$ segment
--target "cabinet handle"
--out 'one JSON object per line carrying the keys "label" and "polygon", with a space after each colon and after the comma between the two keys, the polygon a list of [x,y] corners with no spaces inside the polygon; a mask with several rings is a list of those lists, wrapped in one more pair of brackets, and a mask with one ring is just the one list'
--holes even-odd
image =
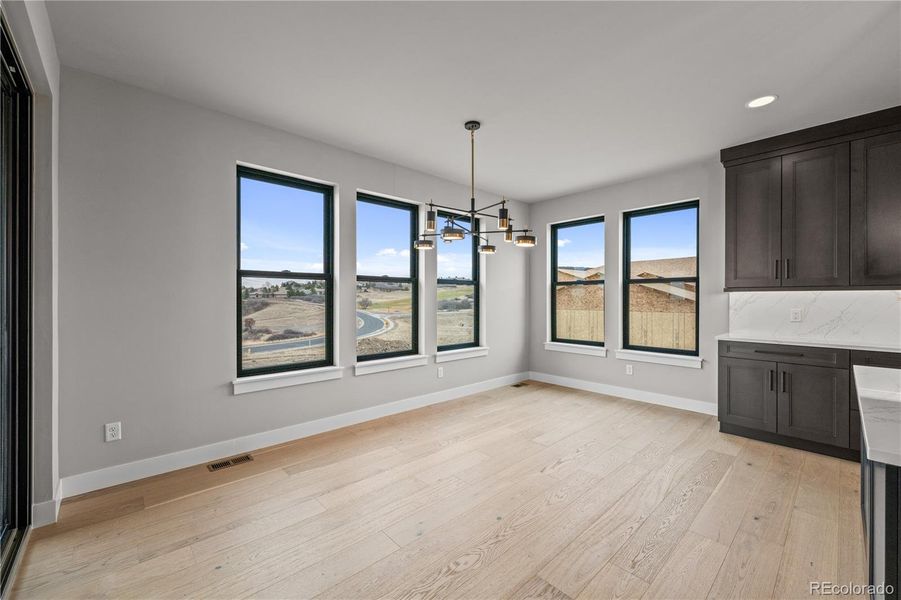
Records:
{"label": "cabinet handle", "polygon": [[787,376],[785,371],[780,372],[781,378],[781,389],[782,393],[786,393],[786,382]]}
{"label": "cabinet handle", "polygon": [[786,257],[785,262],[785,278],[786,280],[791,278],[790,275],[790,259]]}
{"label": "cabinet handle", "polygon": [[779,280],[780,278],[780,260],[776,258],[775,263],[775,270],[774,268],[775,276],[775,280]]}
{"label": "cabinet handle", "polygon": [[769,370],[769,387],[770,391],[774,391],[774,385],[775,371],[773,370]]}
{"label": "cabinet handle", "polygon": [[797,357],[803,357],[805,353],[783,351],[765,350],[758,349],[754,349],[753,352],[756,353],[778,355],[782,356]]}

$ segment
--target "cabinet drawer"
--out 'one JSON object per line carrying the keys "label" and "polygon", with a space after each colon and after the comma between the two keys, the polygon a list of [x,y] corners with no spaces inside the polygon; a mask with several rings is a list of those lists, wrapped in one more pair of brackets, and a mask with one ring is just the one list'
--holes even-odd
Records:
{"label": "cabinet drawer", "polygon": [[739,358],[768,361],[777,361],[781,363],[830,367],[848,369],[850,362],[850,351],[842,349],[837,349],[774,344],[765,344],[746,342],[723,341],[719,341],[719,353],[720,357]]}
{"label": "cabinet drawer", "polygon": [[901,353],[853,350],[851,354],[851,365],[872,366],[901,369]]}

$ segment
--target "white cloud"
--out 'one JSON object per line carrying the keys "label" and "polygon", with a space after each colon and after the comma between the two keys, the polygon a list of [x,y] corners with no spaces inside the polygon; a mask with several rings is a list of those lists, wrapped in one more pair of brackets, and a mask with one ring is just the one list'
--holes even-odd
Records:
{"label": "white cloud", "polygon": [[240,248],[240,249],[242,252],[248,250],[249,248],[249,247],[246,243],[242,242],[241,241]]}
{"label": "white cloud", "polygon": [[409,249],[405,249],[401,251],[400,251],[399,255],[403,257],[409,257],[410,255],[410,251]]}
{"label": "white cloud", "polygon": [[375,254],[378,256],[394,256],[398,254],[397,250],[393,248],[385,248],[380,250]]}
{"label": "white cloud", "polygon": [[572,242],[568,239],[558,239],[557,243],[558,247],[564,247]]}

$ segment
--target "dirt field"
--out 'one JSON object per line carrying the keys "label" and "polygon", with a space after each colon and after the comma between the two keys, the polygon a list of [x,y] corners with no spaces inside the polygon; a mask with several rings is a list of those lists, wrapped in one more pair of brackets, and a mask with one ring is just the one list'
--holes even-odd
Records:
{"label": "dirt field", "polygon": [[320,361],[325,359],[325,345],[319,345],[307,348],[292,349],[268,352],[246,353],[242,356],[243,367],[248,369],[266,367],[285,364],[291,364]]}
{"label": "dirt field", "polygon": [[[270,298],[259,301],[268,304],[260,310],[252,312],[242,311],[244,320],[251,317],[254,321],[254,330],[258,331],[271,330],[271,334],[265,334],[259,339],[246,339],[247,344],[266,342],[271,335],[283,333],[286,329],[310,334],[303,337],[312,337],[323,334],[325,329],[325,309],[324,304],[310,302],[299,299],[281,299]],[[252,306],[253,300],[245,300],[245,306]]]}
{"label": "dirt field", "polygon": [[357,339],[357,352],[358,356],[404,351],[412,348],[413,339],[411,322],[412,308],[412,292],[408,289],[384,290],[371,287],[367,289],[357,286],[357,309],[364,311],[384,320],[389,324],[389,329],[378,334]]}
{"label": "dirt field", "polygon": [[256,368],[291,363],[318,361],[325,359],[325,347],[321,344],[300,348],[281,348],[271,351],[255,350],[273,344],[283,344],[287,342],[309,340],[321,338],[325,331],[325,308],[323,304],[308,301],[297,298],[250,298],[243,301],[242,316],[244,327],[242,335],[242,345],[244,349],[242,360],[245,368]]}
{"label": "dirt field", "polygon": [[470,343],[474,340],[474,307],[473,302],[474,290],[472,285],[454,285],[442,284],[437,288],[437,345],[441,346],[457,344]]}

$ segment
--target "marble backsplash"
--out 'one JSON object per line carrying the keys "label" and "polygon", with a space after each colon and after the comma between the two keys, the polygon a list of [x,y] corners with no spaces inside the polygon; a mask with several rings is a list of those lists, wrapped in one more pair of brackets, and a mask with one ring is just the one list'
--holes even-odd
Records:
{"label": "marble backsplash", "polygon": [[[901,348],[901,291],[775,291],[771,292],[730,292],[730,310],[729,314],[730,334],[764,339],[840,343],[854,343]],[[801,309],[802,322],[790,322],[790,309]]]}

